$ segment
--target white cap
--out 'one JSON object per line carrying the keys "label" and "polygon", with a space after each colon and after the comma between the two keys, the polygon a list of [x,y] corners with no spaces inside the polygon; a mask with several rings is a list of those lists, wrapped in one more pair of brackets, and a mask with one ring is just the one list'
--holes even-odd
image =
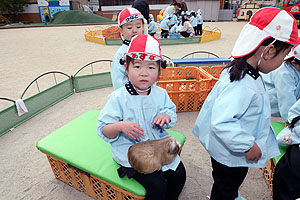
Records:
{"label": "white cap", "polygon": [[292,45],[300,44],[300,41],[298,35],[298,30],[296,21],[294,17],[288,12],[284,10],[277,8],[270,7],[266,7],[258,10],[251,18],[249,23],[246,24],[242,30],[238,38],[232,51],[232,57],[237,58],[242,57],[248,55],[257,49],[264,40],[271,37],[277,40],[288,43]]}

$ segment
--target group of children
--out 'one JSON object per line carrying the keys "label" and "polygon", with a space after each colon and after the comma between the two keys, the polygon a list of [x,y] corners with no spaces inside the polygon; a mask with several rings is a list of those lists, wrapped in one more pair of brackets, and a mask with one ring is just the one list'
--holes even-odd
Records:
{"label": "group of children", "polygon": [[[241,32],[232,51],[233,60],[223,71],[218,81],[208,96],[200,111],[193,129],[193,134],[197,136],[211,157],[213,184],[210,199],[215,200],[230,200],[239,199],[238,190],[245,178],[249,167],[264,168],[268,160],[280,154],[274,132],[271,126],[271,108],[266,86],[260,73],[266,74],[278,68],[283,62],[285,57],[295,45],[300,44],[296,21],[290,13],[277,8],[264,8],[257,11]],[[144,34],[144,21],[142,15],[135,8],[126,8],[119,15],[118,23],[123,40],[123,44],[115,55],[111,68],[111,73],[114,90],[109,96],[107,103],[100,113],[97,129],[99,136],[110,144],[113,158],[120,166],[118,172],[120,177],[126,175],[135,179],[145,187],[146,191],[145,200],[178,199],[186,180],[186,170],[178,155],[171,163],[166,165],[160,170],[150,174],[140,174],[131,167],[128,161],[127,153],[130,146],[142,141],[160,139],[169,136],[165,129],[173,127],[177,120],[176,107],[169,97],[166,91],[155,84],[160,74],[160,68],[165,68],[166,64],[161,55],[161,49],[159,41],[154,37]],[[284,134],[284,139],[279,139],[285,144],[294,144],[288,150],[295,160],[289,160],[289,156],[280,164],[281,168],[274,172],[274,199],[295,199],[300,197],[299,178],[299,134],[300,103],[299,101],[289,110],[288,121],[291,127],[284,130],[290,135]],[[286,196],[276,195],[284,189]],[[284,176],[293,179],[293,186]],[[297,60],[290,60],[291,64],[296,64]],[[293,50],[294,55],[298,54]],[[293,164],[291,168],[289,162]]]}
{"label": "group of children", "polygon": [[202,29],[203,23],[202,10],[198,9],[197,13],[194,11],[188,11],[184,12],[184,11],[180,12],[176,12],[172,14],[170,14],[164,17],[160,24],[161,32],[161,37],[166,39],[169,35],[169,33],[175,34],[179,34],[184,37],[191,37],[199,35],[200,37],[202,34]]}

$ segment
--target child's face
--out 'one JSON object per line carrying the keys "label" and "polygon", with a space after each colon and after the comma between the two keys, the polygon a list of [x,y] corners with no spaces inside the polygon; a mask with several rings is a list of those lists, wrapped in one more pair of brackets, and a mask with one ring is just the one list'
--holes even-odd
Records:
{"label": "child's face", "polygon": [[144,26],[142,20],[143,19],[138,19],[133,21],[125,23],[120,29],[120,33],[123,35],[126,40],[131,41],[132,37],[134,37],[136,35],[143,34],[144,32]]}
{"label": "child's face", "polygon": [[274,45],[272,50],[272,47],[268,50],[266,55],[263,55],[264,59],[261,60],[261,63],[259,67],[258,66],[259,70],[260,71],[264,73],[268,73],[276,69],[283,63],[284,59],[286,56],[290,51],[292,47],[290,47],[280,52],[276,55],[276,51],[274,47]]}
{"label": "child's face", "polygon": [[[133,61],[129,63],[128,67],[126,68],[126,72],[128,75],[130,81],[137,89],[141,90],[145,90],[152,86],[156,81],[158,77],[159,73],[159,67],[160,67],[157,61],[144,61],[136,59],[133,59]],[[142,95],[142,94],[137,91],[138,93]],[[146,95],[146,94],[147,93],[143,94]]]}

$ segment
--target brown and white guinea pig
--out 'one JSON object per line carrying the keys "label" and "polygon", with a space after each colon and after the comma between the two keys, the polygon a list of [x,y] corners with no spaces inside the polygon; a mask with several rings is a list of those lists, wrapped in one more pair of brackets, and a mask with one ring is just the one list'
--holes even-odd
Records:
{"label": "brown and white guinea pig", "polygon": [[128,159],[130,164],[134,169],[140,173],[145,174],[152,173],[161,169],[164,165],[169,163],[173,161],[173,160],[180,151],[180,145],[178,141],[172,136],[171,136],[158,140],[150,140],[142,142],[136,144],[131,146],[128,151]]}

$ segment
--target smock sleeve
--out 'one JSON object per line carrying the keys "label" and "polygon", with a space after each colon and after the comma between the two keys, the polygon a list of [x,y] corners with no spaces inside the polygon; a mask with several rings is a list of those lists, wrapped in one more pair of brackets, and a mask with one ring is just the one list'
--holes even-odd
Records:
{"label": "smock sleeve", "polygon": [[[236,152],[245,152],[249,150],[253,145],[255,141],[254,137],[247,128],[247,126],[254,126],[251,123],[251,118],[257,118],[257,110],[249,110],[250,105],[255,98],[254,95],[254,91],[249,88],[240,86],[238,84],[231,84],[223,90],[217,98],[212,108],[211,123],[211,128],[216,137],[220,139],[231,151]],[[249,120],[249,123],[248,123],[244,120]],[[243,118],[243,123],[241,119],[241,118]]]}
{"label": "smock sleeve", "polygon": [[105,125],[115,123],[123,120],[121,107],[117,97],[114,92],[113,94],[109,95],[107,103],[103,109],[102,111],[101,109],[100,115],[98,120],[97,129],[98,135],[105,141],[109,143],[110,143],[118,139],[119,137],[119,135],[112,139],[107,137],[103,134],[102,130]]}
{"label": "smock sleeve", "polygon": [[273,75],[273,79],[276,90],[278,103],[279,112],[283,120],[286,122],[288,121],[288,112],[289,110],[297,100],[295,95],[296,85],[295,81],[291,75],[290,72],[286,71],[279,70],[278,73],[274,73]]}
{"label": "smock sleeve", "polygon": [[168,95],[166,91],[164,91],[164,106],[159,112],[159,114],[165,114],[169,115],[171,120],[170,123],[166,124],[164,124],[163,128],[166,129],[171,128],[176,124],[177,120],[176,107],[174,103],[171,100]]}
{"label": "smock sleeve", "polygon": [[125,52],[126,52],[127,48],[127,46],[122,45],[118,51],[115,55],[113,59],[113,61],[111,65],[111,73],[112,83],[115,90],[116,90],[124,85],[125,85],[127,78],[124,76],[126,75],[125,70],[125,66],[120,64],[120,60]]}

